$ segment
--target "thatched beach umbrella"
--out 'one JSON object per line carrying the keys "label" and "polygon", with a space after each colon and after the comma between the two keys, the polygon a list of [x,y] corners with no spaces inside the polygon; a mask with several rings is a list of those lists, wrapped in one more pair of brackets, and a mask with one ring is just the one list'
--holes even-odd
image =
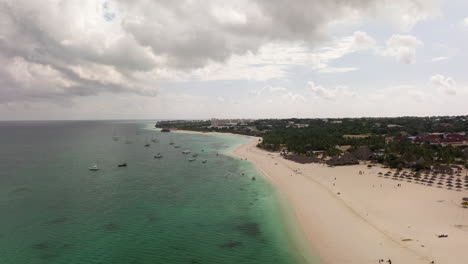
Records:
{"label": "thatched beach umbrella", "polygon": [[439,182],[436,184],[440,185],[444,185],[444,183],[443,182]]}
{"label": "thatched beach umbrella", "polygon": [[448,187],[453,187],[453,185],[449,183],[450,184],[445,185]]}

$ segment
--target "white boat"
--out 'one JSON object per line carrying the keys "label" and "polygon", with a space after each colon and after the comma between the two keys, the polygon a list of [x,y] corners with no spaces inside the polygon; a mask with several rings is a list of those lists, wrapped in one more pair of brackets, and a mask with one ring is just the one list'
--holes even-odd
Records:
{"label": "white boat", "polygon": [[197,160],[194,158],[189,158],[188,161],[191,162]]}
{"label": "white boat", "polygon": [[207,160],[203,160],[202,163],[207,163]]}
{"label": "white boat", "polygon": [[192,154],[192,157],[197,157],[198,155],[199,154],[196,153]]}
{"label": "white boat", "polygon": [[154,158],[161,158],[164,157],[160,154],[162,153],[157,153],[159,154],[154,155]]}
{"label": "white boat", "polygon": [[91,170],[89,171],[98,171],[99,169],[99,168],[97,164],[95,164],[87,169]]}
{"label": "white boat", "polygon": [[184,154],[189,154],[192,152],[189,150],[185,150],[181,152]]}

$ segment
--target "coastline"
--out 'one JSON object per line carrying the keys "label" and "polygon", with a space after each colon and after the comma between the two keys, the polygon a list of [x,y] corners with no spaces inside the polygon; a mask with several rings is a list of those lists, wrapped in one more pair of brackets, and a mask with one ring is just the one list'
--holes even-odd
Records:
{"label": "coastline", "polygon": [[[271,182],[285,198],[309,246],[326,263],[378,263],[379,259],[390,260],[394,263],[458,263],[468,263],[468,257],[464,253],[464,245],[468,244],[468,210],[460,207],[459,203],[466,193],[401,181],[397,181],[377,177],[377,173],[387,171],[379,167],[368,168],[364,165],[359,165],[331,168],[318,164],[300,164],[284,159],[277,153],[267,152],[256,147],[257,138],[247,136],[250,141],[237,147],[231,151],[232,155],[252,162],[263,176]],[[437,234],[449,234],[449,238],[438,238]],[[194,133],[191,131],[178,131],[182,133]],[[358,171],[364,171],[363,176]]]}

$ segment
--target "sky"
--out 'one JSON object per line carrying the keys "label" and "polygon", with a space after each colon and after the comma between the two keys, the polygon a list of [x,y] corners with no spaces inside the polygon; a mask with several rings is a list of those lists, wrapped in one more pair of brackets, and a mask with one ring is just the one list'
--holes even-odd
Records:
{"label": "sky", "polygon": [[293,118],[461,115],[468,115],[468,69],[468,0],[235,0],[131,0],[0,0],[0,120],[153,119],[264,118]]}

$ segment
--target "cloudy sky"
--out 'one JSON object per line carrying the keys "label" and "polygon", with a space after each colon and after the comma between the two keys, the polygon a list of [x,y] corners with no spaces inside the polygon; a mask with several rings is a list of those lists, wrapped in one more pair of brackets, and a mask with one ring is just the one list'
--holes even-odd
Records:
{"label": "cloudy sky", "polygon": [[131,0],[0,0],[0,120],[23,119],[143,119],[233,117],[263,118],[278,117],[335,117],[468,114],[468,70],[468,0],[247,0]]}

